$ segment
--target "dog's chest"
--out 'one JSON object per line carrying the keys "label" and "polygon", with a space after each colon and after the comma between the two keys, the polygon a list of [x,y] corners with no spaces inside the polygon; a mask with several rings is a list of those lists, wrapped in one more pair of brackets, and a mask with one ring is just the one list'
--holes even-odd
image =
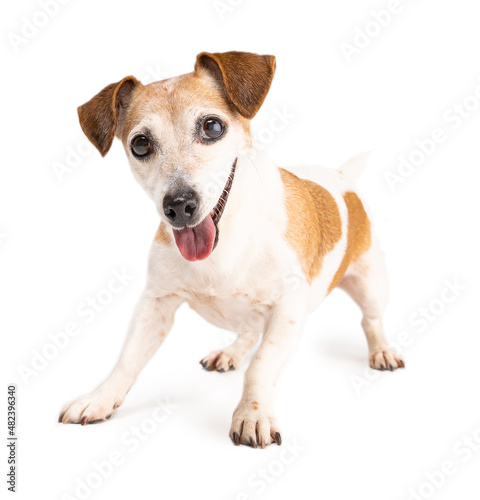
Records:
{"label": "dog's chest", "polygon": [[187,288],[183,291],[189,306],[209,322],[220,328],[231,330],[237,333],[259,331],[263,330],[265,320],[268,316],[272,308],[272,301],[268,299],[267,292],[260,290],[255,292],[246,293],[242,291],[235,290],[228,294],[222,293],[218,293],[214,290],[202,291]]}

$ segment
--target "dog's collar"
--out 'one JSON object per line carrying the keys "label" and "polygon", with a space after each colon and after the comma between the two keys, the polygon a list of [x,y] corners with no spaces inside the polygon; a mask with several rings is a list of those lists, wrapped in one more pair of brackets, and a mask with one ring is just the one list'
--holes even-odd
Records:
{"label": "dog's collar", "polygon": [[232,166],[232,168],[224,188],[216,205],[212,211],[211,216],[216,228],[216,233],[213,247],[212,252],[215,248],[219,239],[219,231],[218,224],[223,214],[233,182],[234,177],[238,158],[236,158]]}

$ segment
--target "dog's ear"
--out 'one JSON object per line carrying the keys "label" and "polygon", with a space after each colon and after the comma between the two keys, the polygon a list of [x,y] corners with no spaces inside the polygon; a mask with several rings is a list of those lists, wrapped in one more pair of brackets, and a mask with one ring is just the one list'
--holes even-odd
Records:
{"label": "dog's ear", "polygon": [[248,119],[253,118],[262,104],[269,90],[275,71],[275,56],[232,51],[224,53],[202,53],[197,56],[195,70],[206,69],[223,86],[227,98],[242,116]]}
{"label": "dog's ear", "polygon": [[118,116],[122,109],[127,107],[131,97],[132,93],[136,86],[141,85],[133,76],[129,76],[116,83],[107,86],[89,101],[78,108],[78,115],[82,129],[87,137],[103,156],[107,154],[112,144],[118,124]]}

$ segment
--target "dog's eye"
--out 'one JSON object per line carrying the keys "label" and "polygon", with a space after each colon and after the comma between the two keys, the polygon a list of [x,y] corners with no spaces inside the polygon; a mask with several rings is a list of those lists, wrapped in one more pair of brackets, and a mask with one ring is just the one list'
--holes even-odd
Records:
{"label": "dog's eye", "polygon": [[140,135],[133,138],[131,142],[131,149],[134,156],[139,157],[145,157],[151,153],[152,149],[150,142],[145,135]]}
{"label": "dog's eye", "polygon": [[225,130],[225,125],[220,119],[216,118],[206,118],[203,123],[203,129],[205,136],[209,139],[218,139],[224,134]]}

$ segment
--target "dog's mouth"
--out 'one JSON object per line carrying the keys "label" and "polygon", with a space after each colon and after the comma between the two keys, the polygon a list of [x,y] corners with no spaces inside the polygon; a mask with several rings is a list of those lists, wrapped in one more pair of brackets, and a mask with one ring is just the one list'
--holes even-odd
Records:
{"label": "dog's mouth", "polygon": [[173,231],[176,244],[182,256],[187,260],[191,262],[205,259],[209,257],[217,245],[219,238],[219,230],[218,225],[224,211],[233,182],[237,162],[236,158],[224,188],[217,203],[209,215],[197,225],[193,227],[186,227],[182,229]]}

